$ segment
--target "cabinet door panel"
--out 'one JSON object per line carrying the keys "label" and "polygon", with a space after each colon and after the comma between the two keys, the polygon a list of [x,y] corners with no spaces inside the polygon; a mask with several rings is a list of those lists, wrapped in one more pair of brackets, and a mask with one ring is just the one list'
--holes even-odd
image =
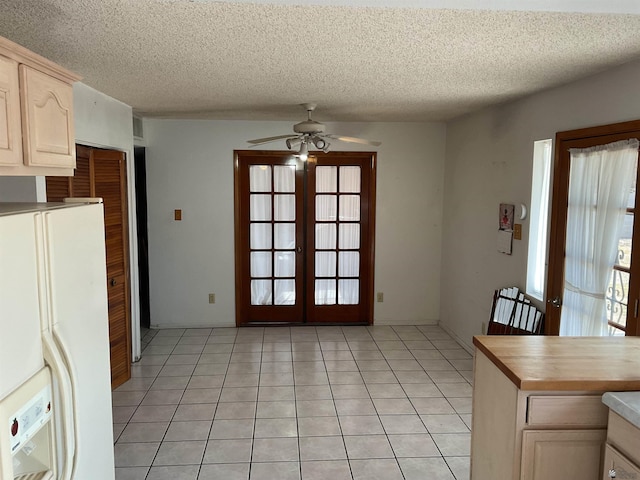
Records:
{"label": "cabinet door panel", "polygon": [[600,478],[603,445],[606,439],[606,430],[529,430],[523,432],[521,475],[521,480],[564,480],[569,479],[596,480]]}
{"label": "cabinet door panel", "polygon": [[21,122],[19,89],[18,72],[18,63],[13,60],[0,56],[0,165],[21,165],[23,161],[21,135]]}
{"label": "cabinet door panel", "polygon": [[73,106],[72,87],[68,84],[44,74],[24,65],[20,65],[20,84],[22,92],[23,136],[25,164],[31,166],[39,166],[71,168],[75,168],[75,146],[73,120]]}
{"label": "cabinet door panel", "polygon": [[603,480],[607,480],[611,478],[628,479],[640,479],[640,468],[633,463],[614,448],[609,445],[606,445],[604,463]]}

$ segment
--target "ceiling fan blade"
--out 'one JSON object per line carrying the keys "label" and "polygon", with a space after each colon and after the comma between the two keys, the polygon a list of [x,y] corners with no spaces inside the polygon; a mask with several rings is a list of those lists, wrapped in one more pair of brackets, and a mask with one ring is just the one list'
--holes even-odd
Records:
{"label": "ceiling fan blade", "polygon": [[267,143],[283,139],[292,138],[298,138],[296,137],[298,136],[289,134],[287,135],[282,135],[271,137],[259,138],[261,139],[248,140],[247,142],[251,144],[256,145]]}
{"label": "ceiling fan blade", "polygon": [[359,138],[335,135],[325,135],[325,137],[345,142],[357,143],[362,144],[376,146],[380,146],[381,142],[377,141],[373,141]]}

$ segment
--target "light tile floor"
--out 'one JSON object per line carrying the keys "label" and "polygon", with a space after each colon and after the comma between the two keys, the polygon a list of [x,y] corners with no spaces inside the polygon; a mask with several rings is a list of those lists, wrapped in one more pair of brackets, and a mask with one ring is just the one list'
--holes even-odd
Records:
{"label": "light tile floor", "polygon": [[143,359],[132,368],[132,379],[113,392],[116,480],[343,480],[397,480],[467,480],[469,475],[472,357],[437,326],[321,327],[273,327],[151,330],[144,333]]}

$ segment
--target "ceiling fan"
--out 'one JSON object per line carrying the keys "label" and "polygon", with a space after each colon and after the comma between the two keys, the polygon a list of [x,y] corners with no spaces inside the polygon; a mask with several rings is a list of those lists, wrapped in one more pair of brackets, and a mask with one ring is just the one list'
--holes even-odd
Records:
{"label": "ceiling fan", "polygon": [[307,159],[309,147],[313,147],[326,153],[330,148],[330,144],[329,140],[334,140],[376,146],[381,145],[381,142],[352,137],[343,136],[325,133],[325,125],[319,122],[312,120],[311,116],[317,105],[310,103],[301,104],[307,112],[308,116],[307,120],[298,123],[293,126],[293,130],[295,134],[282,135],[251,140],[247,142],[253,145],[260,145],[284,139],[288,149],[291,150],[299,146],[298,156],[303,160]]}

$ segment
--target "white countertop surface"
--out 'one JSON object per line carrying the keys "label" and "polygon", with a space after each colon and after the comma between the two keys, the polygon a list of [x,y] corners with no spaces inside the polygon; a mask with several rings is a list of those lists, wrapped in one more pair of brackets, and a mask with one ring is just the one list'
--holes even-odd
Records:
{"label": "white countertop surface", "polygon": [[640,392],[608,392],[603,395],[603,403],[623,418],[639,428],[640,428]]}

